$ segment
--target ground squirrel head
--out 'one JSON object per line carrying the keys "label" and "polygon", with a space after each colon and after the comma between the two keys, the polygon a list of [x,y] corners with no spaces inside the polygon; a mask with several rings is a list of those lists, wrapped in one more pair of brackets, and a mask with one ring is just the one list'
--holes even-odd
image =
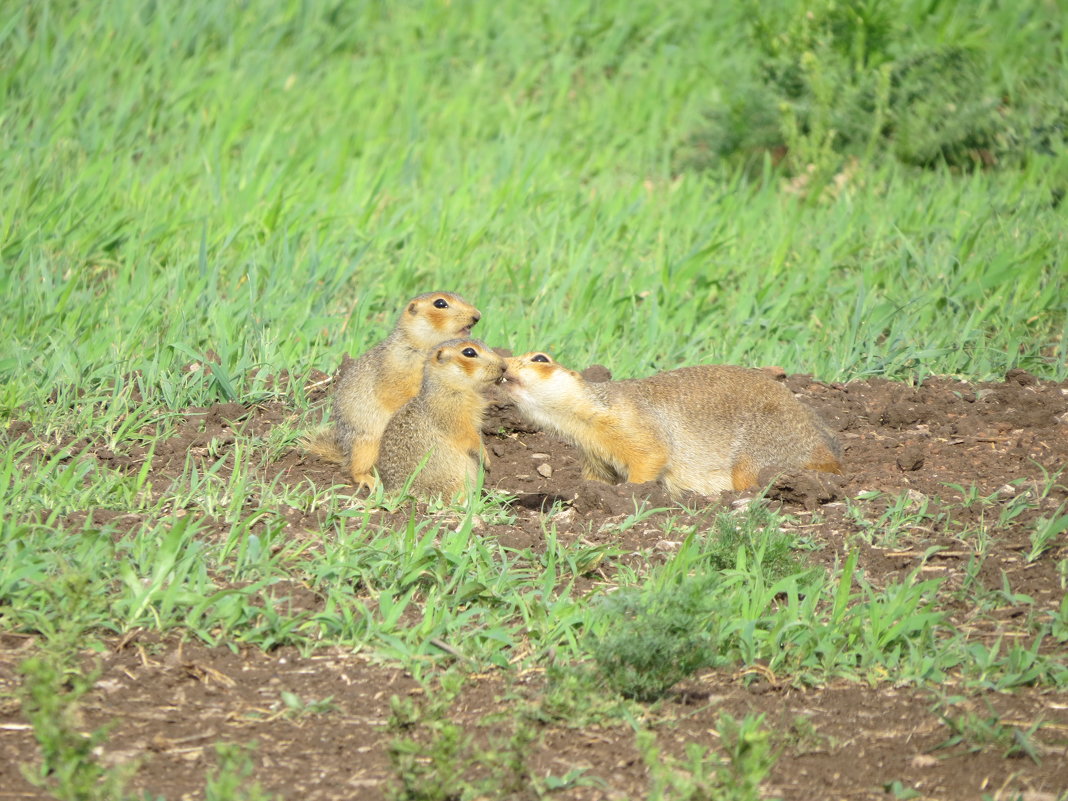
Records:
{"label": "ground squirrel head", "polygon": [[469,338],[459,338],[446,341],[434,347],[428,359],[425,372],[428,378],[439,383],[443,382],[457,388],[468,388],[484,394],[492,390],[494,386],[502,382],[506,369],[506,361],[480,340]]}
{"label": "ground squirrel head", "polygon": [[545,353],[537,351],[506,359],[507,369],[503,388],[522,413],[536,419],[541,411],[574,407],[575,403],[585,395],[584,380],[580,374],[557,363]]}
{"label": "ground squirrel head", "polygon": [[409,301],[399,323],[408,341],[417,349],[429,349],[442,342],[457,337],[469,336],[472,328],[481,318],[479,310],[458,295],[448,292],[433,292],[419,295]]}

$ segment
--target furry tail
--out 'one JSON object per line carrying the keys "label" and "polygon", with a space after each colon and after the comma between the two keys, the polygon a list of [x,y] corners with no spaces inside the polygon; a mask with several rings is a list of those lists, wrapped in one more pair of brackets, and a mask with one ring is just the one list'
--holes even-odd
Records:
{"label": "furry tail", "polygon": [[310,432],[300,440],[300,444],[307,451],[327,461],[339,464],[344,462],[344,455],[337,442],[335,431],[332,427],[324,426]]}

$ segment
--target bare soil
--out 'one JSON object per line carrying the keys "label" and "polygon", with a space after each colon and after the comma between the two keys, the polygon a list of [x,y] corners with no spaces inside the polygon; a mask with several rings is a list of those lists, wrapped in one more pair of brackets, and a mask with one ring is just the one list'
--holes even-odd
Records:
{"label": "bare soil", "polygon": [[[1068,557],[1064,536],[1036,561],[1026,561],[1031,530],[1068,500],[1067,480],[1051,480],[1068,462],[1068,383],[1051,383],[1014,370],[1003,381],[979,384],[934,377],[917,386],[881,380],[827,384],[796,374],[782,379],[837,430],[845,448],[845,477],[802,474],[774,478],[766,494],[817,549],[804,554],[812,563],[832,565],[856,547],[867,579],[877,586],[898,580],[916,568],[945,579],[948,593],[959,586],[991,504],[977,502],[971,488],[1000,504],[1028,491],[1035,502],[985,545],[987,557],[979,578],[991,592],[1006,585],[1034,599],[1034,609],[1057,609],[1066,590],[1057,564]],[[420,700],[423,691],[405,671],[329,647],[305,657],[291,649],[214,648],[138,632],[117,641],[99,659],[103,673],[83,709],[86,730],[113,722],[101,759],[108,763],[137,760],[131,786],[171,799],[203,797],[204,777],[216,763],[215,742],[254,743],[254,779],[285,799],[380,799],[397,785],[387,751],[391,696]],[[1024,730],[1040,719],[1038,762],[997,746],[936,748],[952,735],[932,709],[937,697],[933,689],[838,682],[816,688],[799,686],[769,674],[709,671],[680,686],[667,700],[647,710],[665,757],[682,757],[686,742],[716,748],[719,714],[765,713],[765,728],[777,732],[778,761],[762,789],[764,796],[788,799],[893,799],[894,781],[931,799],[1011,799],[1054,801],[1068,788],[1068,692],[1038,686],[968,697],[962,706]],[[682,525],[699,524],[720,509],[740,506],[757,493],[725,493],[718,499],[689,498],[681,508],[654,485],[608,485],[583,481],[575,450],[521,422],[507,406],[495,406],[485,429],[493,462],[488,484],[516,495],[514,523],[482,526],[479,533],[512,548],[537,550],[544,541],[543,510],[554,506],[559,537],[592,543],[613,542],[638,566],[677,547],[658,525],[671,516]],[[629,724],[574,727],[551,721],[536,724],[537,738],[523,749],[529,777],[562,776],[577,768],[596,781],[559,789],[551,797],[565,799],[638,799],[647,797],[651,780]],[[237,440],[300,424],[296,409],[282,401],[249,408],[230,403],[185,411],[178,434],[156,448],[149,479],[159,489],[180,475],[188,453],[211,461]],[[492,672],[470,676],[447,715],[486,743],[509,733],[498,712],[536,703],[547,685],[543,670]],[[0,634],[0,798],[47,798],[25,781],[18,766],[38,759],[33,733],[12,697],[18,664],[35,646],[34,636]],[[1031,637],[1027,611],[1007,593],[1003,607],[978,619],[963,605],[951,611],[957,626],[987,627],[990,638]],[[323,488],[345,482],[337,467],[290,449],[272,463],[272,472],[283,482],[312,481]],[[62,522],[77,531],[88,519],[134,536],[144,521],[132,514],[86,508]],[[85,442],[100,464],[118,470],[139,471],[147,454],[135,448],[119,453]],[[284,691],[309,699],[334,698],[331,711],[297,717],[285,714]],[[880,515],[901,502],[920,512],[914,525],[890,532]],[[315,515],[289,510],[291,537],[311,537],[321,524]],[[644,503],[664,508],[623,531],[617,526]],[[298,585],[288,589],[295,603],[318,604],[315,593]],[[589,587],[610,581],[613,565],[604,565]],[[8,432],[33,435],[27,423],[14,423]],[[381,512],[381,526],[408,520]],[[1046,651],[1066,647],[1047,637]],[[312,394],[326,393],[322,380]]]}

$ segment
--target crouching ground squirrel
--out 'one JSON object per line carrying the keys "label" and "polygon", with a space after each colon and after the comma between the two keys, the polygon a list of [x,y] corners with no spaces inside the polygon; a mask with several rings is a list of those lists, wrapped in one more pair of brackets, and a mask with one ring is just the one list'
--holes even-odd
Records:
{"label": "crouching ground squirrel", "polygon": [[356,485],[373,487],[375,483],[371,470],[378,459],[381,437],[391,417],[420,391],[427,356],[436,345],[456,337],[468,336],[481,317],[479,310],[456,294],[448,292],[433,292],[419,295],[409,300],[390,335],[357,359],[347,362],[342,366],[333,394],[333,415],[335,427],[314,433],[306,443],[307,449],[327,459],[342,464]]}
{"label": "crouching ground squirrel", "polygon": [[504,388],[523,416],[577,446],[583,452],[583,477],[613,483],[658,481],[675,496],[685,490],[706,494],[755,486],[759,472],[765,467],[811,469],[840,474],[840,446],[814,412],[797,400],[787,388],[760,370],[724,365],[708,365],[682,368],[639,379],[592,383],[541,353],[531,353],[509,359]]}
{"label": "crouching ground squirrel", "polygon": [[388,422],[382,437],[381,453],[377,466],[384,488],[391,491],[401,488],[416,469],[421,467],[412,484],[411,491],[418,496],[440,495],[444,498],[466,497],[477,481],[479,463],[487,461],[481,431],[490,391],[502,381],[506,368],[506,362],[478,339],[455,339],[437,346],[426,360],[420,392]]}

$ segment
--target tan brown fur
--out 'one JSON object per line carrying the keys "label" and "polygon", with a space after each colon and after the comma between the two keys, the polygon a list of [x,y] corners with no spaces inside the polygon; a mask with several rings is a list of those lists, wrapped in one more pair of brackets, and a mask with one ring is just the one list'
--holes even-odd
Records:
{"label": "tan brown fur", "polygon": [[503,377],[506,368],[505,361],[477,339],[457,339],[438,345],[427,359],[419,393],[390,420],[383,433],[377,469],[385,489],[390,492],[400,489],[414,472],[419,469],[411,484],[411,492],[418,496],[440,496],[446,499],[465,498],[477,481],[479,464],[487,462],[481,431],[490,391]]}
{"label": "tan brown fur", "polygon": [[814,412],[794,397],[787,388],[762,371],[727,365],[707,365],[683,368],[640,379],[591,383],[539,352],[508,359],[505,389],[522,415],[576,445],[583,452],[583,477],[612,483],[658,481],[674,495],[688,490],[704,494],[756,486],[758,473],[768,466],[783,469],[805,468],[841,473],[839,443]]}
{"label": "tan brown fur", "polygon": [[420,391],[427,354],[442,342],[467,335],[480,318],[480,312],[460,296],[449,292],[434,292],[419,295],[409,300],[388,337],[355,360],[347,360],[341,367],[333,393],[333,411],[334,427],[315,432],[305,444],[307,449],[327,459],[342,463],[355,485],[371,487],[376,484],[372,468],[378,459],[382,435],[391,417]]}

